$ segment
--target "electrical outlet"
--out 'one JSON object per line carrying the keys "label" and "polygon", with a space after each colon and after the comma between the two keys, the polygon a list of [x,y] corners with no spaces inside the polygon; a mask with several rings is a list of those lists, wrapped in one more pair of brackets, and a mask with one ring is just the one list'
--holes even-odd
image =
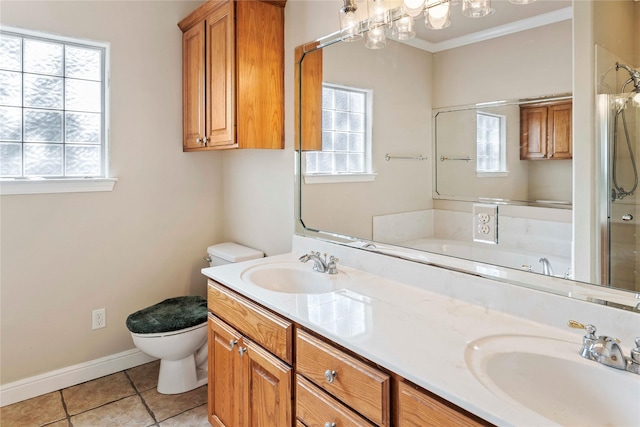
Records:
{"label": "electrical outlet", "polygon": [[102,309],[97,309],[92,311],[92,328],[93,330],[102,328],[106,327],[106,312],[105,308],[100,308]]}
{"label": "electrical outlet", "polygon": [[498,232],[497,228],[498,224],[498,206],[491,204],[473,204],[473,241],[493,244],[497,244],[498,240]]}

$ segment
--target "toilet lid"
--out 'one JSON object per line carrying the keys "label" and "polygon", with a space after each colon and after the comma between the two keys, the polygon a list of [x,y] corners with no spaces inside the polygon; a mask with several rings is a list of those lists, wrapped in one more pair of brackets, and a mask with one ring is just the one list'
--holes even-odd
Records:
{"label": "toilet lid", "polygon": [[170,332],[192,327],[203,323],[207,321],[207,302],[205,298],[200,296],[182,296],[167,299],[161,302],[138,311],[128,316],[126,323],[127,328],[133,333],[146,334]]}

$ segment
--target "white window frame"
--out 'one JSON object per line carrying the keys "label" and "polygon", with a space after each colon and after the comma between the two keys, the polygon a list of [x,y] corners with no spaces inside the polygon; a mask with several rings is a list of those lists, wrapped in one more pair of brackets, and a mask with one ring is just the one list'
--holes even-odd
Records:
{"label": "white window frame", "polygon": [[507,116],[479,111],[476,114],[476,126],[479,131],[479,123],[478,116],[487,116],[497,118],[499,119],[499,136],[500,140],[499,145],[499,164],[500,166],[498,170],[482,170],[478,169],[479,156],[477,154],[477,146],[479,141],[476,138],[476,169],[477,177],[481,178],[484,177],[504,177],[508,176],[507,164],[506,141],[506,128]]}
{"label": "white window frame", "polygon": [[0,31],[20,37],[48,40],[57,42],[104,49],[103,76],[103,105],[102,109],[103,123],[102,147],[101,147],[104,176],[98,177],[68,177],[48,178],[44,177],[22,178],[0,178],[0,195],[36,194],[53,193],[88,192],[97,192],[112,191],[118,179],[110,176],[109,159],[109,140],[110,130],[109,126],[110,58],[110,43],[63,36],[0,25]]}
{"label": "white window frame", "polygon": [[306,154],[311,152],[305,152],[303,159],[303,175],[305,184],[345,183],[346,182],[367,182],[375,180],[376,175],[373,171],[372,164],[373,104],[373,94],[372,90],[324,82],[322,83],[323,88],[328,87],[334,89],[344,90],[350,92],[359,92],[365,94],[365,148],[364,152],[365,158],[365,171],[356,173],[317,173],[307,172],[306,161]]}

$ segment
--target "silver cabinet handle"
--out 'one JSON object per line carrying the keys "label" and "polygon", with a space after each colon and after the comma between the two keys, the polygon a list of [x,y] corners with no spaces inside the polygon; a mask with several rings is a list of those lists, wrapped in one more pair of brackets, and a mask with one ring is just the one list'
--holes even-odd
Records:
{"label": "silver cabinet handle", "polygon": [[325,379],[329,384],[333,383],[335,379],[337,376],[337,372],[334,370],[326,370],[324,374],[325,378]]}
{"label": "silver cabinet handle", "polygon": [[239,347],[238,351],[240,356],[244,356],[242,355],[247,352],[247,348]]}
{"label": "silver cabinet handle", "polygon": [[203,138],[196,138],[196,143],[201,144],[203,143]]}
{"label": "silver cabinet handle", "polygon": [[325,422],[324,425],[324,427],[335,427],[338,425],[334,422]]}
{"label": "silver cabinet handle", "polygon": [[633,216],[632,214],[626,214],[622,216],[622,220],[626,222],[631,221],[632,221],[634,217]]}
{"label": "silver cabinet handle", "polygon": [[205,136],[203,139],[203,144],[206,145],[208,144],[209,140],[209,138]]}
{"label": "silver cabinet handle", "polygon": [[235,340],[231,339],[229,342],[230,348],[233,349],[238,342],[239,341]]}

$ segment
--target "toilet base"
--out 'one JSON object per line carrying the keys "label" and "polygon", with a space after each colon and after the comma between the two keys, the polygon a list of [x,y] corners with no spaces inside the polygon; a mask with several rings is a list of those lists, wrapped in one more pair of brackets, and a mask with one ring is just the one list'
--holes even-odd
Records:
{"label": "toilet base", "polygon": [[196,361],[194,355],[190,355],[183,359],[174,361],[162,359],[160,363],[160,369],[157,388],[158,393],[163,394],[177,394],[186,392],[207,384],[208,378],[206,364],[201,368],[196,367]]}

